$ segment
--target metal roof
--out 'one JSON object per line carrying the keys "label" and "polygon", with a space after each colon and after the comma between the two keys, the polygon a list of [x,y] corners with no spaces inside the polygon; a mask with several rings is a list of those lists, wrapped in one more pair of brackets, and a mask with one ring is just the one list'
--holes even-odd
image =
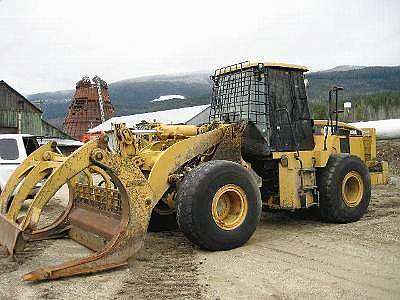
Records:
{"label": "metal roof", "polygon": [[47,143],[51,141],[55,141],[56,142],[58,146],[66,146],[79,147],[83,145],[84,143],[81,142],[73,139],[52,138],[50,137],[37,137],[38,143],[42,145]]}
{"label": "metal roof", "polygon": [[8,134],[0,134],[0,138],[13,138],[26,137],[30,137],[34,135],[28,134],[10,134],[6,133]]}
{"label": "metal roof", "polygon": [[89,130],[89,133],[102,132],[106,132],[111,130],[111,124],[115,124],[124,123],[130,128],[134,127],[134,126],[142,121],[152,122],[154,121],[166,124],[183,124],[187,122],[202,112],[210,106],[209,104],[205,105],[195,106],[169,110],[152,112],[140,114],[130,115],[126,116],[114,117],[99,125]]}
{"label": "metal roof", "polygon": [[247,61],[245,62],[239,63],[221,68],[216,70],[214,73],[215,76],[217,76],[229,73],[240,70],[241,69],[246,69],[260,65],[262,65],[265,67],[276,68],[295,69],[299,70],[303,72],[307,72],[308,68],[304,66],[292,64],[283,63],[279,62],[261,62],[263,61],[253,62]]}

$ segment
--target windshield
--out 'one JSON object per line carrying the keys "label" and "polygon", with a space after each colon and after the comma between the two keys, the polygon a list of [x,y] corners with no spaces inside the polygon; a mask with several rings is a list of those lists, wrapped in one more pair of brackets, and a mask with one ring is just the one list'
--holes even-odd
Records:
{"label": "windshield", "polygon": [[252,68],[235,72],[220,76],[213,77],[214,84],[211,105],[210,120],[233,122],[243,120],[252,121],[263,133],[267,124],[266,113],[267,115],[266,89],[266,81],[265,74],[259,71],[258,68]]}

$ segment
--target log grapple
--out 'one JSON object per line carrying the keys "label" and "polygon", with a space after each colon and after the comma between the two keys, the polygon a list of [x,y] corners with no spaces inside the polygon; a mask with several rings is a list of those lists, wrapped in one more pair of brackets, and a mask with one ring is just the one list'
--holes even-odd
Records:
{"label": "log grapple", "polygon": [[[89,142],[67,157],[60,154],[54,141],[44,145],[34,152],[15,170],[0,197],[0,244],[6,247],[10,255],[23,250],[26,242],[64,237],[68,237],[94,251],[92,255],[55,266],[41,268],[23,276],[23,280],[32,281],[57,278],[100,271],[124,265],[143,245],[152,210],[167,191],[174,173],[187,163],[194,159],[202,159],[210,149],[214,151],[226,131],[227,126],[218,127],[172,126],[150,130],[144,139],[138,138],[122,124],[116,126],[110,139],[114,139],[114,150],[109,146],[110,138],[106,135]],[[69,187],[69,202],[63,213],[51,224],[40,228],[39,222],[43,209],[57,191],[65,185]],[[28,199],[32,189],[38,189],[33,199]],[[152,133],[158,136],[157,140],[150,143]],[[174,135],[174,141],[168,138]]]}

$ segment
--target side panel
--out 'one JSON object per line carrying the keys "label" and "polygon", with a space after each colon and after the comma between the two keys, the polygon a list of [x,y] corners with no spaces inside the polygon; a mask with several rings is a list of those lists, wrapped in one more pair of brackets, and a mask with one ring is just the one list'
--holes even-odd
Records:
{"label": "side panel", "polygon": [[287,209],[305,208],[316,204],[316,196],[315,198],[314,193],[316,186],[315,169],[316,159],[313,151],[307,152],[300,152],[298,158],[296,152],[288,152],[281,155],[279,166],[279,184],[280,188],[279,192],[280,200],[280,208]]}
{"label": "side panel", "polygon": [[350,154],[353,155],[358,156],[361,160],[366,161],[366,158],[364,148],[364,139],[366,139],[362,136],[350,136],[349,140],[350,144]]}
{"label": "side panel", "polygon": [[374,185],[381,185],[388,184],[389,182],[389,170],[388,163],[386,162],[381,162],[379,165],[379,167],[380,171],[370,171],[371,180],[371,184]]}
{"label": "side panel", "polygon": [[366,129],[362,129],[363,135],[363,141],[365,156],[366,161],[372,160],[371,161],[376,159],[376,129],[374,128],[364,128]]}

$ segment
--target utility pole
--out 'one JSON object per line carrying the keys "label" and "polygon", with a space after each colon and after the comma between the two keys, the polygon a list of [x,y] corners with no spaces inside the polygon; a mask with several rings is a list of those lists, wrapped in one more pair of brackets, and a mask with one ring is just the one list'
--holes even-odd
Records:
{"label": "utility pole", "polygon": [[38,100],[29,101],[32,103],[36,106],[41,110],[43,110],[42,105],[42,104],[46,103],[46,100],[40,99],[36,99]]}
{"label": "utility pole", "polygon": [[17,114],[17,133],[20,134],[22,133],[22,112],[24,109],[24,105],[23,101],[18,101],[16,112]]}
{"label": "utility pole", "polygon": [[105,122],[104,105],[103,103],[102,90],[101,78],[97,76],[96,75],[93,79],[97,86],[97,90],[99,98],[99,104],[101,120],[101,123]]}
{"label": "utility pole", "polygon": [[[36,106],[41,110],[43,111],[43,109],[42,104],[46,103],[46,100],[42,99],[36,99],[38,100],[34,100],[30,102],[32,103]],[[40,136],[43,136],[43,125],[41,121],[40,126]],[[41,114],[41,118],[42,120],[42,116]]]}

